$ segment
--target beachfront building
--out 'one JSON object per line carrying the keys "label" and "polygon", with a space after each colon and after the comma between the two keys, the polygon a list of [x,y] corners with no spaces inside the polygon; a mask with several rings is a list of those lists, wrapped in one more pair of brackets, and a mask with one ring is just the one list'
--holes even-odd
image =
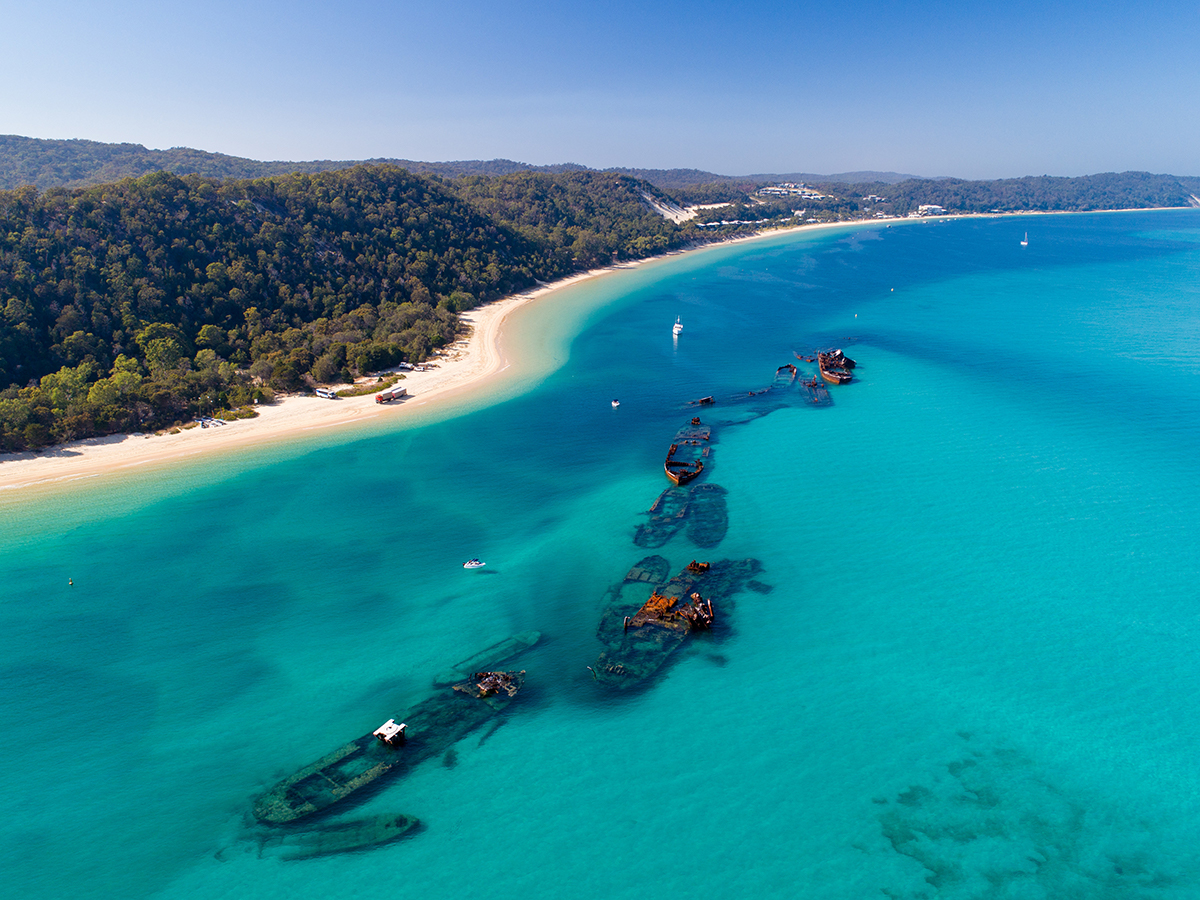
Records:
{"label": "beachfront building", "polygon": [[808,187],[803,183],[792,183],[788,182],[760,188],[755,192],[761,197],[797,197],[815,200],[828,199],[828,196]]}

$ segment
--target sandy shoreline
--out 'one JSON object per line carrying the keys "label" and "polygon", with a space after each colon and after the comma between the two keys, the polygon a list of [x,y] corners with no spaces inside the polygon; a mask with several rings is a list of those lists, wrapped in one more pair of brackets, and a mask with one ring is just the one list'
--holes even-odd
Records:
{"label": "sandy shoreline", "polygon": [[119,435],[84,440],[33,453],[0,454],[0,497],[24,494],[26,488],[60,488],[76,481],[150,466],[155,467],[218,452],[234,452],[307,436],[317,431],[368,423],[372,420],[402,419],[484,388],[510,367],[501,346],[502,327],[513,311],[571,285],[683,253],[691,253],[774,236],[832,228],[943,220],[947,218],[872,220],[825,223],[762,231],[751,235],[581,273],[471,310],[460,317],[470,328],[469,335],[453,344],[436,361],[437,367],[425,372],[408,372],[403,383],[411,396],[402,403],[376,404],[374,394],[328,401],[311,395],[285,397],[259,410],[259,417],[206,428],[194,427],[176,433]]}
{"label": "sandy shoreline", "polygon": [[407,371],[401,385],[408,389],[409,397],[401,403],[377,404],[373,394],[330,401],[310,395],[289,395],[261,408],[254,419],[230,420],[224,424],[183,429],[173,433],[118,435],[87,439],[34,452],[0,454],[0,498],[22,488],[62,486],[80,480],[207,455],[274,444],[323,430],[382,420],[402,419],[482,388],[510,367],[501,347],[501,328],[513,311],[571,285],[650,262],[651,258],[582,273],[486,304],[461,315],[469,333],[445,349],[426,372]]}
{"label": "sandy shoreline", "polygon": [[0,498],[19,496],[31,488],[59,489],[75,481],[165,465],[197,457],[260,447],[311,435],[322,430],[405,418],[484,388],[511,365],[501,347],[501,329],[512,312],[571,285],[680,254],[783,233],[774,230],[584,272],[480,306],[460,316],[470,331],[433,360],[437,366],[424,372],[406,372],[403,384],[411,395],[405,401],[377,405],[373,394],[330,401],[310,395],[289,395],[260,408],[257,418],[236,420],[206,428],[192,427],[173,433],[118,435],[87,439],[34,452],[0,454]]}

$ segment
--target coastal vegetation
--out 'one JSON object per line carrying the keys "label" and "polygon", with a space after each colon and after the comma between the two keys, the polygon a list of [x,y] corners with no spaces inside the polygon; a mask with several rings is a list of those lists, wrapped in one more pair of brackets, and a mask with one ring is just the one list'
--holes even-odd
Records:
{"label": "coastal vegetation", "polygon": [[0,450],[22,450],[102,434],[165,428],[193,417],[263,401],[317,383],[342,382],[405,362],[420,362],[451,341],[459,327],[458,313],[486,301],[598,264],[647,255],[688,242],[695,230],[677,227],[648,209],[643,196],[654,188],[627,176],[597,173],[523,173],[495,178],[471,177],[456,184],[389,166],[359,167],[339,171],[244,180],[222,180],[160,172],[95,188],[0,191]]}
{"label": "coastal vegetation", "polygon": [[[168,428],[202,415],[223,414],[318,384],[343,383],[408,362],[420,363],[451,342],[460,329],[458,314],[490,300],[586,269],[769,227],[909,214],[930,203],[952,212],[1080,210],[1195,205],[1200,179],[1135,173],[977,181],[884,178],[864,183],[810,182],[805,193],[760,192],[762,176],[731,178],[691,169],[597,171],[574,165],[532,167],[510,161],[357,165],[349,163],[265,163],[180,148],[169,151],[83,141],[46,141],[0,135],[0,184],[28,183],[0,193],[0,451],[25,450],[92,436]],[[691,221],[674,222],[654,210],[700,207]],[[130,171],[136,175],[86,187],[65,187]],[[202,169],[206,174],[177,174],[168,169]]]}

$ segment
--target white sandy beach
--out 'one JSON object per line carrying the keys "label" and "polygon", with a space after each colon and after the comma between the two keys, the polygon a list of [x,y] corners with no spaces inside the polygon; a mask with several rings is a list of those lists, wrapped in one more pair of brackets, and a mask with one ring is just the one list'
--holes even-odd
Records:
{"label": "white sandy beach", "polygon": [[500,341],[503,324],[514,310],[579,282],[646,262],[642,260],[617,267],[589,271],[478,307],[460,316],[469,332],[429,362],[433,365],[424,372],[407,371],[401,384],[409,393],[404,402],[376,403],[374,394],[328,401],[310,394],[285,396],[258,408],[258,417],[155,434],[113,435],[54,446],[39,452],[0,454],[0,491],[8,492],[24,488],[61,486],[77,480],[224,451],[228,452],[308,435],[315,431],[363,423],[370,419],[398,419],[483,387],[509,367]]}
{"label": "white sandy beach", "polygon": [[[636,267],[663,257],[656,257],[590,271],[481,306],[461,315],[470,332],[434,360],[436,367],[424,372],[407,372],[402,384],[410,394],[405,401],[377,405],[374,394],[328,401],[311,395],[287,396],[259,409],[258,417],[205,428],[193,427],[173,433],[119,435],[89,439],[46,449],[37,453],[0,454],[0,493],[36,487],[59,488],[75,481],[147,466],[158,466],[208,453],[232,452],[310,435],[316,431],[365,423],[371,419],[398,419],[484,387],[510,367],[500,343],[503,325],[515,309],[549,296],[561,288],[616,271]],[[705,249],[802,231],[883,224],[863,221],[827,223],[770,230],[681,252],[701,252]]]}
{"label": "white sandy beach", "polygon": [[329,400],[310,395],[291,395],[259,408],[257,418],[226,421],[225,425],[197,426],[171,433],[120,435],[89,439],[34,452],[0,455],[0,490],[60,484],[135,467],[166,463],[207,453],[259,446],[319,430],[362,423],[371,418],[400,418],[468,389],[476,389],[505,368],[499,341],[502,323],[512,311],[584,275],[485,305],[462,315],[470,332],[433,361],[434,366],[423,372],[406,372],[402,383],[410,396],[402,402],[376,404],[374,394]]}

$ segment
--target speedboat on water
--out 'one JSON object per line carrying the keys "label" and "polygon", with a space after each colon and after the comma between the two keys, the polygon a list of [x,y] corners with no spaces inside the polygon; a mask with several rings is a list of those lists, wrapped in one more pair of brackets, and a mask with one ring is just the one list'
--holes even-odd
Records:
{"label": "speedboat on water", "polygon": [[681,321],[681,317],[677,317],[676,321],[673,326],[673,334],[677,336],[682,332],[683,326]]}
{"label": "speedboat on water", "polygon": [[477,558],[472,558],[463,564],[463,569],[472,569],[484,567],[487,564]]}

